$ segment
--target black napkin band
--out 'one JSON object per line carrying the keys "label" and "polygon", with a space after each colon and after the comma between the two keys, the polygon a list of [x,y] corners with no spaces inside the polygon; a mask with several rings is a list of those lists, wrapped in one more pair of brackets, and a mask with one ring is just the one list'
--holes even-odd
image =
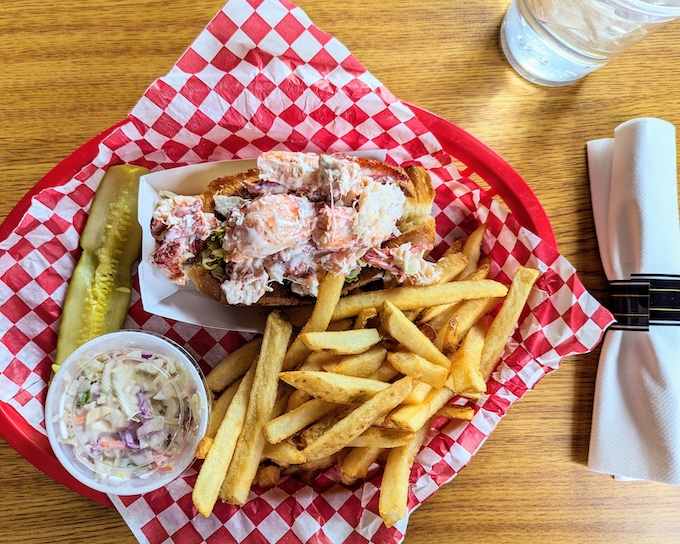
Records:
{"label": "black napkin band", "polygon": [[632,274],[630,280],[617,280],[609,282],[610,310],[618,322],[610,328],[621,330],[649,330],[649,325],[661,325],[680,326],[680,276],[676,275],[652,274]]}

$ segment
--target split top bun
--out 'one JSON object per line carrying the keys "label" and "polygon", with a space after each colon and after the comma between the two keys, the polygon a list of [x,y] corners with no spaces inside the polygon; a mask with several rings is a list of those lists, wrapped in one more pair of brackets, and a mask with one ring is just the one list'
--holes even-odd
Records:
{"label": "split top bun", "polygon": [[432,283],[437,273],[433,264],[425,260],[435,242],[434,220],[430,215],[434,193],[429,175],[422,167],[410,166],[402,169],[376,160],[352,157],[341,153],[321,154],[271,151],[258,156],[257,168],[238,174],[217,179],[209,184],[200,196],[173,195],[161,200],[153,215],[151,230],[157,242],[157,248],[152,257],[153,261],[173,282],[184,285],[188,276],[198,290],[227,305],[289,306],[310,303],[318,292],[319,279],[326,273],[345,275],[348,290],[374,282],[419,284]]}

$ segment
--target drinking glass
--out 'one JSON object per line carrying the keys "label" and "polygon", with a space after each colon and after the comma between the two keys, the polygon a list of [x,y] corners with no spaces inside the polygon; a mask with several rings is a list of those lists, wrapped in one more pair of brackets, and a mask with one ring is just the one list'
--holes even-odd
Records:
{"label": "drinking glass", "polygon": [[512,0],[501,27],[501,44],[505,55],[512,67],[523,77],[537,84],[551,86],[561,86],[570,84],[601,67],[658,28],[680,16],[680,0]]}

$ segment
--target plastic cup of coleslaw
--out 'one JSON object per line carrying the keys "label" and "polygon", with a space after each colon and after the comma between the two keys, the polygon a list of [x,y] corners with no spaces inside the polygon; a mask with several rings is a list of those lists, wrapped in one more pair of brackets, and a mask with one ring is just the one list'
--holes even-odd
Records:
{"label": "plastic cup of coleslaw", "polygon": [[116,495],[137,495],[162,487],[178,477],[194,461],[196,448],[207,429],[210,413],[205,377],[191,355],[173,341],[154,333],[126,330],[103,335],[84,344],[64,362],[54,376],[47,395],[45,421],[49,441],[58,460],[77,480],[95,490]]}

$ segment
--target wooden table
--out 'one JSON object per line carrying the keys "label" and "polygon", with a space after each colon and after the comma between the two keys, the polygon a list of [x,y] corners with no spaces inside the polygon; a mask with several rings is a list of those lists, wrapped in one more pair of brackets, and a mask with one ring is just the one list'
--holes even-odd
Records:
{"label": "wooden table", "polygon": [[[336,36],[398,97],[432,111],[463,127],[504,157],[533,188],[551,220],[562,253],[574,264],[587,288],[602,300],[606,287],[597,250],[591,212],[584,144],[591,139],[610,136],[619,123],[637,116],[658,116],[680,126],[680,50],[677,46],[678,24],[671,24],[581,83],[564,88],[542,88],[522,80],[509,68],[498,46],[498,29],[508,1],[488,0],[469,2],[442,0],[387,2],[299,0],[316,25]],[[595,372],[598,353],[567,359],[561,368],[515,405],[468,467],[412,516],[406,539],[407,544],[444,542],[511,543],[609,542],[666,543],[680,540],[680,491],[672,487],[645,482],[615,483],[610,477],[587,471],[586,463]],[[0,219],[54,165],[87,140],[123,118],[153,79],[165,74],[222,5],[219,1],[139,0],[91,1],[78,5],[55,0],[0,2],[0,49],[3,53],[0,97]],[[134,538],[116,511],[92,502],[52,481],[0,440],[1,541],[16,543],[134,542]]]}

